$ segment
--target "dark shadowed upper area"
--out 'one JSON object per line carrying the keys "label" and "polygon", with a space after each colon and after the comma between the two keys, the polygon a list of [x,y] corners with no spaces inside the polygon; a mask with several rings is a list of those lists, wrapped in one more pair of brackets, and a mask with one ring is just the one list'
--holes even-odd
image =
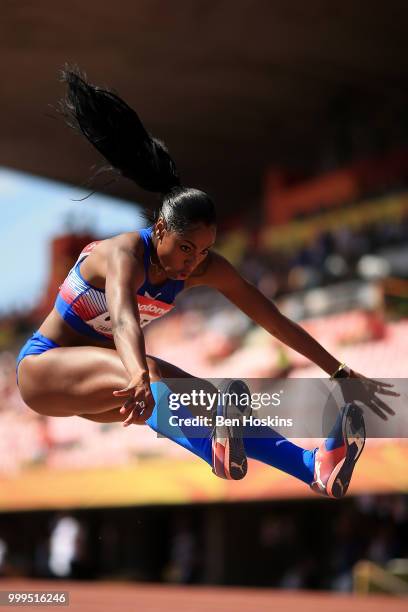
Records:
{"label": "dark shadowed upper area", "polygon": [[[305,174],[345,162],[350,156],[386,146],[383,134],[395,144],[406,141],[408,46],[407,28],[408,2],[374,3],[370,0],[348,2],[316,0],[311,3],[262,0],[176,0],[144,0],[104,3],[94,0],[58,4],[45,0],[39,3],[4,1],[0,29],[0,50],[2,59],[0,164],[72,183],[83,183],[91,174],[90,166],[101,160],[88,144],[69,131],[50,108],[64,92],[56,74],[66,61],[78,64],[94,83],[110,86],[137,110],[150,133],[164,140],[177,163],[184,184],[207,190],[216,200],[220,216],[259,202],[263,173],[270,163],[287,167],[297,174]],[[134,200],[153,201],[123,178],[109,187],[107,192]],[[373,124],[379,128],[373,137]]]}

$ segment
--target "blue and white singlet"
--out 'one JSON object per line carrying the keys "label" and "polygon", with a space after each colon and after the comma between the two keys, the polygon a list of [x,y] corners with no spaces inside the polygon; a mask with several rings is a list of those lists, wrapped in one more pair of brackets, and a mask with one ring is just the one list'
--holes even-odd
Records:
{"label": "blue and white singlet", "polygon": [[[113,339],[111,322],[104,290],[94,287],[83,278],[80,271],[80,265],[98,243],[96,240],[85,247],[60,288],[55,304],[56,309],[67,324],[80,333],[100,340]],[[152,244],[151,238],[152,226],[139,230],[144,243],[144,259],[145,279],[135,296],[139,308],[141,328],[173,309],[176,295],[184,288],[184,281],[169,279],[161,285],[153,285],[148,280],[148,269]]]}

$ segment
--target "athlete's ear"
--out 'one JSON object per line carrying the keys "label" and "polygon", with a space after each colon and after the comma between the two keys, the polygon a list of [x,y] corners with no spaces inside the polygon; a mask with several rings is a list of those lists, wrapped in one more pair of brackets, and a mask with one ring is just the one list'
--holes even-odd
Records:
{"label": "athlete's ear", "polygon": [[166,228],[166,224],[164,219],[160,216],[156,223],[155,230],[155,237],[159,240],[161,241],[163,237],[163,234]]}

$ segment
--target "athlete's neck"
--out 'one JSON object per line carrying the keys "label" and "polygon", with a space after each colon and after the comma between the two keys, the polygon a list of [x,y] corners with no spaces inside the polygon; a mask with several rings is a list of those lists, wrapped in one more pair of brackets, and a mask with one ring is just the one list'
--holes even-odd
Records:
{"label": "athlete's neck", "polygon": [[152,279],[153,284],[157,282],[164,282],[168,277],[165,271],[161,265],[156,251],[157,243],[157,238],[151,236],[152,247],[149,254],[149,274]]}

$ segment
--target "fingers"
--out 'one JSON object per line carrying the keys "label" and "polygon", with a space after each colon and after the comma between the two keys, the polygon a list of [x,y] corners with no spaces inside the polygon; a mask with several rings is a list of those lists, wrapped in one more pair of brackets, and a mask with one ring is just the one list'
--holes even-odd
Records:
{"label": "fingers", "polygon": [[128,396],[134,392],[134,390],[129,388],[123,388],[125,389],[117,390],[113,391],[113,395],[118,397],[127,396]]}
{"label": "fingers", "polygon": [[116,390],[111,393],[116,397],[131,397],[138,401],[143,401],[145,396],[149,394],[144,389],[138,388],[131,386],[120,390]]}
{"label": "fingers", "polygon": [[382,386],[391,388],[394,387],[394,384],[388,383],[386,383],[382,381],[373,379],[373,383],[374,382],[377,384]]}
{"label": "fingers", "polygon": [[400,393],[391,391],[387,389],[385,389],[381,388],[377,390],[377,392],[382,394],[383,395],[395,397],[400,397]]}
{"label": "fingers", "polygon": [[396,414],[394,410],[378,397],[373,398],[376,402],[378,407],[389,414],[389,415],[393,416]]}
{"label": "fingers", "polygon": [[374,402],[371,401],[366,403],[366,406],[373,412],[383,420],[387,422],[388,418],[383,412]]}
{"label": "fingers", "polygon": [[112,392],[114,396],[119,397],[128,396],[132,396],[136,397],[139,396],[143,396],[145,392],[144,391],[143,389],[138,389],[133,386],[130,386],[120,390],[116,390]]}
{"label": "fingers", "polygon": [[362,403],[367,407],[375,414],[379,417],[384,421],[388,421],[388,415],[393,416],[397,413],[389,406],[377,397],[373,396],[375,397],[370,398],[366,398]]}
{"label": "fingers", "polygon": [[[372,386],[384,388],[393,388],[395,385],[392,383],[388,383],[381,380],[371,378],[367,377],[362,374],[352,370],[352,376],[349,378],[354,378],[361,379],[361,381],[365,384],[369,386]],[[396,397],[397,396],[401,395],[398,393],[396,393]]]}
{"label": "fingers", "polygon": [[136,407],[135,409],[134,407],[133,409],[131,409],[129,414],[125,421],[123,422],[123,426],[126,427],[127,427],[133,423],[136,422],[138,416]]}
{"label": "fingers", "polygon": [[120,414],[125,415],[127,415],[131,409],[132,410],[135,406],[133,397],[125,401],[125,402],[120,409]]}
{"label": "fingers", "polygon": [[132,398],[127,400],[124,405],[120,409],[120,414],[124,417],[123,426],[126,427],[131,424],[135,422],[139,419],[140,414],[143,410],[143,402],[137,402]]}
{"label": "fingers", "polygon": [[125,428],[131,424],[141,424],[145,423],[147,419],[151,416],[154,406],[154,402],[148,406],[146,404],[143,400],[138,402],[134,402],[132,398],[132,401],[127,402],[120,410],[120,412],[125,418],[123,425]]}
{"label": "fingers", "polygon": [[372,379],[367,378],[363,381],[370,386],[375,387],[377,392],[386,395],[395,397],[399,397],[400,393],[389,389],[394,388],[394,384],[384,382],[380,380]]}
{"label": "fingers", "polygon": [[128,385],[128,386],[122,389],[113,391],[113,396],[120,398],[128,398],[124,402],[119,411],[124,420],[122,425],[126,427],[133,423],[136,424],[142,424],[151,416],[155,403],[153,396],[151,392],[150,388],[136,388]]}

